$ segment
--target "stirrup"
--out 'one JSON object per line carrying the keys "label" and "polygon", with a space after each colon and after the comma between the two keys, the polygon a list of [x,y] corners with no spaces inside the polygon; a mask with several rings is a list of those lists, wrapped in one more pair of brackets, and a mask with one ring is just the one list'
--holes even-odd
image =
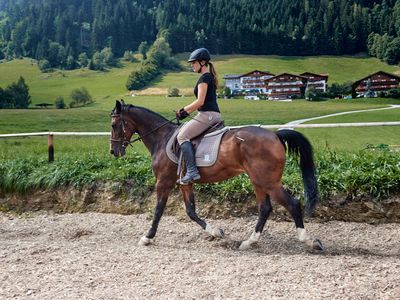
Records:
{"label": "stirrup", "polygon": [[[199,173],[198,173],[193,176],[189,176],[188,174],[185,174],[185,176],[177,180],[177,184],[183,185],[187,185],[191,183],[196,180],[200,179],[201,177]],[[189,178],[184,178],[187,177]],[[184,179],[186,180],[183,180]]]}

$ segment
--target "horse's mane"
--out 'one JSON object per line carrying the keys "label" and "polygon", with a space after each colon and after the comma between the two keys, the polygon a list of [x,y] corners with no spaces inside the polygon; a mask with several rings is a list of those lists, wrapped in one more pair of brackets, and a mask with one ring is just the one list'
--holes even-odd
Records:
{"label": "horse's mane", "polygon": [[125,108],[128,113],[131,109],[137,109],[142,110],[155,116],[156,117],[160,118],[163,121],[168,121],[165,117],[151,110],[144,107],[132,105],[133,104],[129,104],[124,106],[127,108]]}

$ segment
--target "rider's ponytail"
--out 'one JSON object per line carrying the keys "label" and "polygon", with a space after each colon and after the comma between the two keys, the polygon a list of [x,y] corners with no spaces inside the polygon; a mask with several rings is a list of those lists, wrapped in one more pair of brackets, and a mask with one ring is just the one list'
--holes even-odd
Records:
{"label": "rider's ponytail", "polygon": [[218,88],[218,81],[217,74],[215,68],[211,62],[208,62],[209,68],[214,80],[215,87]]}

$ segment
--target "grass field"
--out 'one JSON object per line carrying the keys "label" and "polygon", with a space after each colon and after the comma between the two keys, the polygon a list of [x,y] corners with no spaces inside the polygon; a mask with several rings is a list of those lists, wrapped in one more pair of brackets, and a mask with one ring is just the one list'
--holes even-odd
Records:
{"label": "grass field", "polygon": [[[120,98],[127,93],[125,84],[129,74],[140,66],[140,62],[134,63],[122,62],[123,66],[119,68],[114,68],[106,72],[100,72],[83,69],[68,71],[57,71],[50,73],[41,73],[37,66],[36,61],[29,59],[22,59],[0,63],[0,86],[4,87],[23,76],[29,86],[33,104],[44,103],[53,103],[57,97],[62,96],[68,104],[71,90],[85,86],[96,101],[93,107],[101,107],[110,106],[114,98]],[[359,56],[324,56],[302,57],[259,56],[245,55],[218,55],[213,57],[219,76],[220,83],[222,87],[224,74],[242,74],[257,69],[271,72],[277,74],[284,72],[289,72],[297,74],[307,71],[319,73],[329,73],[328,83],[354,81],[374,72],[381,70],[400,75],[400,67],[387,65],[375,58]],[[182,90],[186,95],[192,95],[192,90],[198,75],[191,72],[185,62],[189,54],[185,53],[177,56],[181,63],[184,70],[180,72],[171,72],[157,78],[148,89],[140,92],[146,94],[166,94],[167,88],[176,87]]]}
{"label": "grass field", "polygon": [[[213,57],[219,77],[220,83],[223,84],[223,74],[241,74],[255,70],[268,71],[277,75],[284,72],[299,74],[307,71],[318,73],[325,73],[329,74],[329,83],[337,82],[342,83],[348,81],[355,81],[376,71],[381,70],[400,75],[400,70],[399,66],[390,66],[374,58],[362,56],[323,56],[301,57],[260,56],[250,55],[222,55]],[[151,88],[165,88],[176,87],[180,89],[184,89],[191,88],[198,77],[189,70],[185,72],[175,73],[171,73],[159,78]],[[188,54],[180,54],[179,57],[182,62],[187,58]]]}
{"label": "grass field", "polygon": [[[311,102],[300,100],[289,102],[252,101],[240,100],[223,100],[219,101],[226,125],[265,124],[283,124],[294,120],[325,115],[337,112],[384,107],[391,103],[400,104],[395,100],[381,99],[357,100],[352,101],[338,100],[333,100],[322,102]],[[108,106],[103,108],[97,107],[90,107],[60,110],[51,109],[9,110],[0,110],[0,133],[36,132],[47,131],[102,131],[106,132],[110,130],[110,119],[109,115],[113,105]],[[367,144],[383,144],[396,145],[400,144],[400,127],[391,127],[338,128],[326,129],[312,129],[302,130],[311,141],[316,148],[321,149],[350,150],[355,151],[365,148]],[[55,137],[56,157],[67,155],[78,156],[84,153],[93,153],[97,155],[107,155],[109,146],[108,137],[64,137]],[[46,137],[0,139],[0,159],[9,159],[17,157],[36,156],[46,157],[47,153]],[[147,107],[169,118],[173,117],[172,109],[176,109],[191,101],[187,98],[168,98],[157,96],[128,97],[126,102]],[[317,120],[313,123],[400,121],[400,109],[389,110],[354,114]],[[128,154],[132,155],[134,150],[143,153],[148,153],[141,143],[136,143]]]}
{"label": "grass field", "polygon": [[73,89],[82,87],[86,87],[95,100],[96,104],[100,104],[111,99],[119,98],[126,94],[125,84],[130,73],[135,69],[139,67],[139,63],[131,63],[123,62],[123,67],[119,68],[114,68],[105,72],[93,71],[85,69],[81,69],[69,71],[57,71],[50,73],[41,73],[37,66],[36,62],[30,59],[21,59],[8,62],[4,62],[0,64],[0,86],[3,88],[12,82],[17,80],[19,76],[23,76],[30,89],[33,105],[44,102],[53,104],[58,96],[64,97],[66,103],[70,102],[70,94]]}
{"label": "grass field", "polygon": [[[109,131],[109,114],[115,103],[115,99],[123,98],[128,103],[143,106],[158,112],[170,120],[174,115],[173,111],[191,102],[194,98],[190,96],[175,98],[154,95],[126,96],[125,83],[130,72],[139,67],[140,63],[131,63],[123,62],[123,67],[112,69],[106,72],[99,72],[87,70],[57,71],[50,73],[40,73],[35,61],[28,59],[0,63],[0,86],[5,87],[22,75],[30,87],[33,104],[44,102],[53,103],[58,96],[63,96],[68,104],[71,90],[85,85],[96,102],[84,108],[59,110],[54,109],[0,110],[0,133],[36,132],[45,131]],[[339,57],[329,56],[307,57],[290,57],[235,55],[227,56],[223,55],[213,57],[222,83],[222,75],[229,73],[243,73],[255,69],[267,70],[274,73],[286,72],[299,73],[305,71],[329,73],[331,83],[357,79],[378,70],[383,70],[400,75],[400,66],[389,66],[374,58],[362,57]],[[338,112],[383,107],[393,103],[398,105],[400,101],[383,99],[332,100],[323,102],[310,102],[302,100],[287,102],[231,100],[220,99],[219,103],[226,125],[263,124],[283,124],[294,120],[325,115]],[[317,147],[323,148],[327,146],[336,149],[361,149],[367,144],[377,144],[381,143],[398,144],[399,128],[314,129],[303,131]],[[56,156],[69,153],[90,152],[108,152],[108,137],[86,138],[56,137]],[[32,138],[0,140],[0,158],[31,155],[46,155],[46,138]],[[182,71],[159,77],[150,88],[164,91],[170,87],[177,87],[191,91],[198,75],[188,71]],[[372,113],[365,113],[318,120],[317,123],[330,122],[400,121],[398,110]],[[177,55],[183,66],[186,66],[185,60],[188,54]],[[143,145],[139,144],[134,146],[138,152],[145,152]]]}

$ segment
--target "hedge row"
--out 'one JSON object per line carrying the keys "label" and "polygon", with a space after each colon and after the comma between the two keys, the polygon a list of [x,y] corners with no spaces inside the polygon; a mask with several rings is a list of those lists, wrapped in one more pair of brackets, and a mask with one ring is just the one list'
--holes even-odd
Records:
{"label": "hedge row", "polygon": [[[46,160],[26,158],[2,161],[0,167],[0,193],[27,193],[34,190],[57,189],[69,186],[81,188],[106,181],[127,183],[136,190],[134,192],[139,196],[148,195],[154,188],[155,180],[151,170],[149,157],[136,154],[124,159],[113,159],[109,157],[101,157],[91,154],[78,158],[64,158],[49,164]],[[329,199],[338,195],[349,197],[368,196],[381,200],[400,193],[400,154],[384,150],[374,151],[368,150],[353,154],[332,152],[316,153],[316,159],[318,170],[318,181],[322,201]],[[253,189],[247,176],[244,174],[218,184],[200,185],[195,186],[201,194],[218,200],[222,202],[226,200],[240,202],[253,197]],[[295,196],[302,198],[303,188],[302,181],[296,160],[289,157],[282,181]]]}

